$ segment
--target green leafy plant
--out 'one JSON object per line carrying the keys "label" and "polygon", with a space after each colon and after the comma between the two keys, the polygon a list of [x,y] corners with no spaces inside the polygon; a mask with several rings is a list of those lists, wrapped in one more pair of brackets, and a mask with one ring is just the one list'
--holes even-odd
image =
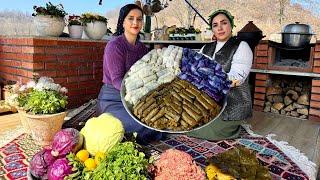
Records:
{"label": "green leafy plant", "polygon": [[59,113],[65,111],[68,103],[66,94],[68,90],[64,87],[62,87],[58,84],[55,84],[52,78],[44,77],[40,77],[39,79],[30,81],[26,85],[22,85],[17,92],[16,91],[17,96],[16,100],[19,107],[23,109],[27,112],[34,114],[52,114]]}
{"label": "green leafy plant", "polygon": [[200,34],[201,32],[201,30],[197,28],[196,29],[192,26],[191,25],[188,29],[183,27],[181,27],[171,28],[169,31],[170,34]]}
{"label": "green leafy plant", "polygon": [[54,5],[50,2],[48,2],[45,7],[37,6],[33,6],[35,13],[32,14],[32,16],[43,15],[51,15],[53,17],[63,17],[68,14],[66,13],[62,4]]}
{"label": "green leafy plant", "polygon": [[94,170],[92,179],[107,179],[104,177],[108,177],[108,179],[138,179],[140,180],[147,179],[147,168],[149,164],[148,160],[143,152],[139,152],[136,147],[136,144],[132,142],[123,142],[114,146],[108,153],[105,159],[101,161],[97,168]]}
{"label": "green leafy plant", "polygon": [[76,25],[82,25],[82,23],[80,19],[80,16],[74,15],[73,16],[69,16],[68,20],[68,24],[69,26]]}
{"label": "green leafy plant", "polygon": [[83,24],[86,24],[92,22],[99,21],[103,22],[107,24],[108,20],[106,17],[96,14],[89,13],[85,13],[83,14],[82,14],[80,18],[81,22],[83,22]]}

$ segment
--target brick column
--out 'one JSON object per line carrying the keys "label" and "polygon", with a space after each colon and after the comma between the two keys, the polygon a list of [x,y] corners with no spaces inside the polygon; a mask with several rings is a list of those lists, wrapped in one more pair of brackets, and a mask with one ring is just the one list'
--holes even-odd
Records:
{"label": "brick column", "polygon": [[253,109],[257,111],[263,111],[265,101],[266,91],[267,83],[267,79],[269,79],[269,74],[257,73],[256,75],[255,82],[254,99],[253,105]]}
{"label": "brick column", "polygon": [[320,41],[317,41],[317,43],[315,47],[314,55],[313,64],[313,72],[316,73],[320,73]]}
{"label": "brick column", "polygon": [[259,43],[255,49],[254,58],[253,67],[251,68],[258,69],[267,69],[268,65],[268,42],[266,41],[261,41],[263,42]]}
{"label": "brick column", "polygon": [[76,107],[81,105],[89,100],[97,97],[102,84],[102,67],[104,48],[107,42],[103,41],[83,40],[64,38],[41,38],[37,37],[21,38],[0,36],[0,76],[4,84],[8,81],[18,81],[25,83],[31,79],[35,73],[35,75],[52,77],[55,81],[68,89],[69,107]]}
{"label": "brick column", "polygon": [[320,122],[320,78],[314,78],[312,81],[311,99],[310,103],[309,118],[311,120],[317,121]]}

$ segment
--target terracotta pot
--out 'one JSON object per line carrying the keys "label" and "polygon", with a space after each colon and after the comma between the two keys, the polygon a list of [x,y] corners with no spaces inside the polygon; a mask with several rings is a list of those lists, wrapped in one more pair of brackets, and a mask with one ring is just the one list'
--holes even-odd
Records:
{"label": "terracotta pot", "polygon": [[28,122],[27,124],[26,116],[26,112],[20,107],[18,107],[17,110],[18,110],[18,114],[20,118],[21,125],[23,126],[25,133],[26,133],[31,135],[31,131]]}
{"label": "terracotta pot", "polygon": [[30,130],[32,137],[37,144],[43,146],[47,146],[51,144],[53,140],[54,135],[60,130],[64,121],[65,115],[66,117],[67,112],[60,112],[62,113],[43,115],[34,115],[26,113],[24,114],[28,125],[30,128]]}
{"label": "terracotta pot", "polygon": [[34,21],[36,28],[37,32],[37,35],[42,36],[48,36],[57,37],[61,35],[64,29],[65,23],[63,18],[53,17],[52,17],[48,15],[38,15],[34,17]]}
{"label": "terracotta pot", "polygon": [[106,23],[99,21],[94,21],[96,22],[91,22],[86,24],[84,28],[84,30],[87,36],[91,39],[98,40],[102,39],[102,37],[106,34],[107,30],[107,26]]}

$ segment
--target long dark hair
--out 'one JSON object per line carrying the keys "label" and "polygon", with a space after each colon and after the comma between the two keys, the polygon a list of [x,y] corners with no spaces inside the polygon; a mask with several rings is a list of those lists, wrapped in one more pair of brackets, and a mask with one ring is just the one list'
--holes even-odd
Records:
{"label": "long dark hair", "polygon": [[129,13],[131,10],[136,9],[140,10],[142,13],[143,15],[143,10],[138,5],[134,4],[128,4],[124,6],[120,9],[118,21],[116,31],[113,35],[115,36],[119,36],[123,34],[124,32],[123,23],[125,18]]}

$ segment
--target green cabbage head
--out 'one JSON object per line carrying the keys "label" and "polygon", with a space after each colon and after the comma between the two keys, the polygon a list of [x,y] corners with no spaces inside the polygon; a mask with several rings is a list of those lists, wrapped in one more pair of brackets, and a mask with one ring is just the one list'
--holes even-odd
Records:
{"label": "green cabbage head", "polygon": [[108,153],[108,152],[113,146],[122,141],[124,134],[125,130],[124,129],[121,121],[115,117],[110,114],[106,113],[104,113],[98,117],[95,117],[88,120],[85,125],[81,130],[80,133],[84,136],[85,140],[85,148],[90,154],[94,156],[97,152]]}

